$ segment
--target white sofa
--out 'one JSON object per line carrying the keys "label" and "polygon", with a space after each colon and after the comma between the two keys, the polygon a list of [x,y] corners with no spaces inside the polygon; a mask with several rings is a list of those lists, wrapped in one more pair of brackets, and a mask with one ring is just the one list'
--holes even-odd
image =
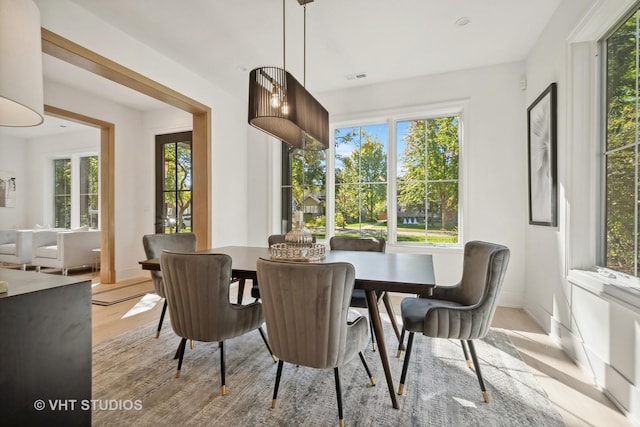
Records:
{"label": "white sofa", "polygon": [[62,269],[63,275],[67,275],[69,268],[89,265],[93,265],[95,261],[95,254],[93,250],[101,247],[100,230],[76,231],[67,231],[41,230],[33,233],[32,246],[32,251],[33,255],[31,263],[36,266],[38,271],[43,267]]}
{"label": "white sofa", "polygon": [[32,257],[32,230],[0,230],[0,261],[10,263],[21,265],[22,270],[26,270],[26,265],[31,263]]}

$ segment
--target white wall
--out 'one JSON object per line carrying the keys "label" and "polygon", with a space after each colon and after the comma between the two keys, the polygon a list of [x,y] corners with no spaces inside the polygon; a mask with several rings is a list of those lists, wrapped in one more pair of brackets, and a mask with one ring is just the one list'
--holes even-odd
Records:
{"label": "white wall", "polygon": [[[243,244],[247,242],[247,170],[246,153],[247,141],[246,100],[217,88],[176,62],[156,52],[67,0],[35,0],[41,12],[41,26],[202,103],[212,108],[212,239],[213,245]],[[146,161],[153,156],[148,138],[151,133],[141,128],[145,118],[140,112],[125,113],[124,109],[89,97],[67,98],[64,92],[45,88],[45,103],[116,123],[115,200],[116,279],[121,281],[133,275],[142,275],[137,261],[143,258],[141,239],[144,230],[148,230],[148,196],[154,189],[139,186],[140,179],[148,184],[150,172],[140,167],[140,161]],[[139,201],[144,201],[145,205],[140,210]]]}
{"label": "white wall", "polygon": [[598,77],[597,42],[625,12],[635,0],[563,0],[526,61],[526,73],[529,84],[526,95],[528,105],[552,82],[558,82],[558,144],[559,226],[555,228],[534,226],[526,226],[525,310],[553,336],[557,337],[564,349],[624,412],[636,423],[640,422],[640,298],[614,289],[607,283],[611,280],[585,270],[596,264],[598,212],[598,166],[599,162],[598,113]]}
{"label": "white wall", "polygon": [[[524,71],[524,63],[511,63],[491,67],[462,71],[355,88],[347,90],[314,94],[330,113],[330,121],[356,116],[362,117],[382,111],[409,108],[459,100],[465,101],[464,144],[462,155],[464,174],[462,185],[464,189],[465,241],[478,239],[502,243],[511,248],[512,255],[500,302],[504,306],[521,306],[524,287],[524,226],[526,219],[526,147],[524,94],[520,88],[520,81]],[[255,146],[250,153],[250,181],[256,183],[250,188],[252,200],[265,200],[265,194],[272,194],[269,186],[275,173],[267,168],[256,166],[268,158],[270,149],[278,156],[278,143],[256,134]],[[459,281],[462,263],[462,250],[429,249],[425,251],[434,253],[436,276],[439,283],[452,284]],[[250,239],[262,245],[270,231],[270,223],[266,217],[260,221],[261,229],[254,222]],[[388,247],[389,252],[402,249]],[[277,201],[279,194],[273,194]]]}
{"label": "white wall", "polygon": [[26,216],[30,194],[30,188],[26,171],[27,145],[27,140],[9,135],[0,134],[0,171],[9,171],[15,173],[16,183],[16,206],[13,208],[0,208],[0,229],[14,229],[27,227]]}

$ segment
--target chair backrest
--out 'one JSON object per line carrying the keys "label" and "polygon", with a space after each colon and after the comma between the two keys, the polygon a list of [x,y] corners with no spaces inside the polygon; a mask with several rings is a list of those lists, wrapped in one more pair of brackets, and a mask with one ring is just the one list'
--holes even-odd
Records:
{"label": "chair backrest", "polygon": [[330,239],[330,249],[333,250],[369,251],[374,252],[385,252],[386,246],[386,242],[384,238],[375,238],[371,237],[367,238],[361,237],[335,236]]}
{"label": "chair backrest", "polygon": [[160,258],[161,268],[163,272],[165,289],[172,327],[178,336],[203,342],[220,341],[236,336],[235,329],[242,327],[239,323],[239,311],[233,308],[229,299],[229,290],[232,262],[231,257],[225,254],[201,253],[185,253],[171,252],[164,250]]}
{"label": "chair backrest", "polygon": [[347,316],[355,278],[354,266],[348,263],[300,263],[259,259],[257,265],[257,272],[265,319],[272,348],[275,355],[286,362],[317,368],[333,368],[342,365],[352,352],[351,346],[356,344],[347,341]]}
{"label": "chair backrest", "polygon": [[494,310],[498,294],[502,285],[510,256],[510,251],[506,246],[480,241],[470,241],[465,244],[462,276],[456,301],[461,304],[469,306],[485,303],[494,304]]}
{"label": "chair backrest", "polygon": [[[172,234],[154,234],[144,235],[142,239],[146,257],[149,259],[156,258],[160,258],[162,251],[166,250],[178,252],[195,252],[197,249],[197,237],[195,233],[174,233]],[[162,278],[162,273],[159,271],[151,271],[152,278],[156,291],[161,297],[165,296]]]}
{"label": "chair backrest", "polygon": [[[271,247],[271,245],[278,243],[285,243],[285,234],[273,234],[268,237],[268,246]],[[312,237],[312,242],[314,243],[316,242],[316,238],[313,234]]]}

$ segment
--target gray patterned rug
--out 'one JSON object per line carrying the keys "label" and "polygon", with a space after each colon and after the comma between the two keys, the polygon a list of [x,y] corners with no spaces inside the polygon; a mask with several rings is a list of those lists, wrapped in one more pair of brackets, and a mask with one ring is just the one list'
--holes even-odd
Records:
{"label": "gray patterned rug", "polygon": [[[93,352],[93,397],[94,401],[93,425],[132,426],[212,425],[229,426],[320,426],[337,425],[338,420],[333,371],[284,365],[276,409],[270,409],[277,364],[272,361],[257,331],[226,342],[227,394],[220,396],[219,353],[217,343],[196,343],[193,350],[187,346],[180,378],[175,378],[176,362],[173,357],[179,341],[166,320],[160,339],[154,339],[156,323],[147,325],[96,346]],[[476,343],[484,379],[491,399],[489,404],[484,403],[474,371],[467,368],[459,342],[416,336],[404,394],[398,397],[400,410],[392,409],[378,354],[367,348],[365,354],[377,383],[375,387],[371,386],[358,357],[340,370],[346,425],[369,426],[563,426],[562,419],[503,331],[493,329],[485,339]],[[388,323],[384,321],[393,377],[397,388],[403,360],[395,358],[396,339]]]}

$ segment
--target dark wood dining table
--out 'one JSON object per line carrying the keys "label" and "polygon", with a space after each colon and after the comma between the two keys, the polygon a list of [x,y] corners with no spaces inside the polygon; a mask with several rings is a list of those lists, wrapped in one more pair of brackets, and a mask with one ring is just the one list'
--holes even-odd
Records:
{"label": "dark wood dining table", "polygon": [[[382,324],[379,313],[375,291],[382,291],[412,294],[429,294],[435,286],[435,278],[434,274],[432,256],[428,254],[420,254],[380,252],[346,251],[327,251],[326,256],[323,260],[314,262],[347,262],[353,264],[355,269],[355,288],[363,289],[366,293],[369,313],[372,322],[379,353],[390,394],[393,408],[398,409],[398,405],[387,353]],[[229,255],[232,259],[232,273],[233,277],[255,280],[257,276],[257,260],[260,258],[271,259],[269,248],[263,247],[233,246],[227,246],[197,251],[201,253],[220,253]],[[139,261],[144,270],[160,270],[159,258]]]}

